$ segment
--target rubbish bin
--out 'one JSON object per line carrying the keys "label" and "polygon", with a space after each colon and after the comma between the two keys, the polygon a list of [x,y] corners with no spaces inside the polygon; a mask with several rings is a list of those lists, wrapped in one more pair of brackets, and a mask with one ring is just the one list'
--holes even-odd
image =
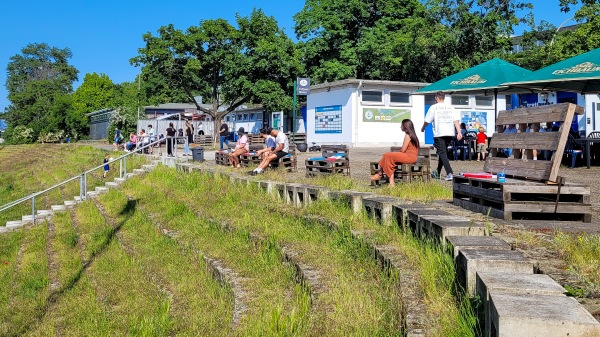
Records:
{"label": "rubbish bin", "polygon": [[201,146],[197,146],[199,147],[195,147],[191,148],[192,156],[193,161],[204,161],[204,148]]}

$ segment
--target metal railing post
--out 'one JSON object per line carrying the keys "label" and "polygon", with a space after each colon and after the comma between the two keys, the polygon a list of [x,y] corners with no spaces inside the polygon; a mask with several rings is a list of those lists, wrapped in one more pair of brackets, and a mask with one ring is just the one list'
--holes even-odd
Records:
{"label": "metal railing post", "polygon": [[83,175],[83,198],[81,199],[86,200],[87,198],[87,175],[85,172]]}
{"label": "metal railing post", "polygon": [[124,161],[123,168],[124,168],[123,171],[123,176],[126,177],[127,171],[127,157],[124,157],[123,160]]}
{"label": "metal railing post", "polygon": [[123,157],[119,162],[119,177],[122,178],[123,178]]}
{"label": "metal railing post", "polygon": [[32,198],[32,221],[34,225],[35,223],[35,194]]}
{"label": "metal railing post", "polygon": [[79,195],[81,200],[83,200],[83,192],[84,180],[84,176],[83,173],[80,177],[80,193]]}

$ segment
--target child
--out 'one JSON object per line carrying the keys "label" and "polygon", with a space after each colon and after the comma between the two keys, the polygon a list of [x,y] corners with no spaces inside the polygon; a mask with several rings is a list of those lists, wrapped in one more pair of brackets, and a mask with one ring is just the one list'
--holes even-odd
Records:
{"label": "child", "polygon": [[103,161],[104,165],[104,173],[103,178],[107,178],[106,177],[109,171],[109,166],[108,162],[110,161],[109,155],[107,154],[106,153]]}
{"label": "child", "polygon": [[486,152],[486,143],[487,137],[485,133],[485,131],[483,127],[479,127],[479,131],[477,135],[477,142],[476,140],[477,146],[477,161],[480,161],[480,157],[481,155],[481,160],[485,160]]}

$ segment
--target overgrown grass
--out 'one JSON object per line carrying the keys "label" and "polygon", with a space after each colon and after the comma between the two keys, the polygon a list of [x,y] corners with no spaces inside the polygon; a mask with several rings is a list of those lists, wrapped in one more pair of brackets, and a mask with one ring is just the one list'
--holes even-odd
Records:
{"label": "overgrown grass", "polygon": [[145,184],[150,185],[153,190],[174,195],[174,199],[185,203],[196,210],[201,217],[206,216],[228,222],[239,228],[270,238],[280,245],[301,253],[298,257],[303,264],[311,266],[320,272],[319,282],[328,290],[320,294],[308,317],[309,334],[328,335],[346,335],[358,331],[367,335],[388,335],[400,331],[399,315],[400,311],[399,290],[393,277],[387,277],[376,264],[370,255],[368,248],[350,234],[350,228],[340,228],[332,230],[294,215],[284,215],[278,212],[280,202],[272,196],[251,188],[233,185],[227,180],[197,175],[185,175],[168,170],[159,170],[145,178]]}
{"label": "overgrown grass", "polygon": [[[165,192],[149,186],[146,181],[132,180],[123,186],[125,191],[140,202],[144,209],[150,213],[153,221],[166,230],[177,234],[177,242],[192,251],[199,251],[211,258],[217,259],[237,273],[247,292],[247,300],[248,311],[242,318],[240,325],[241,331],[246,331],[251,335],[277,335],[295,333],[302,330],[303,317],[308,296],[295,285],[293,268],[282,264],[281,259],[268,243],[257,244],[251,240],[246,230],[224,231],[219,223],[195,215],[193,211],[181,201],[173,191]],[[154,179],[167,179],[159,174],[151,174]]]}
{"label": "overgrown grass", "polygon": [[211,275],[201,255],[191,251],[180,245],[174,240],[163,234],[160,228],[155,226],[147,214],[136,208],[126,220],[122,214],[129,201],[122,193],[112,190],[108,194],[101,196],[100,200],[111,217],[124,222],[120,232],[120,241],[128,247],[131,258],[139,264],[142,271],[152,279],[156,286],[169,295],[171,301],[168,313],[169,334],[196,335],[204,335],[224,334],[231,330],[231,319],[233,315],[233,300],[230,289],[219,284]]}
{"label": "overgrown grass", "polygon": [[16,273],[11,283],[3,284],[3,287],[9,288],[9,298],[4,307],[0,310],[0,335],[7,336],[16,336],[21,334],[33,323],[39,318],[42,313],[48,294],[48,263],[46,251],[47,230],[47,226],[38,226],[30,228],[22,238],[20,256],[16,262]]}
{"label": "overgrown grass", "polygon": [[419,288],[424,295],[429,319],[432,323],[429,330],[432,336],[478,336],[476,316],[468,298],[459,296],[460,292],[456,287],[456,273],[452,256],[438,246],[430,242],[417,239],[409,232],[403,232],[397,224],[383,226],[368,217],[365,213],[355,214],[346,206],[330,200],[320,200],[304,210],[304,215],[318,215],[335,222],[339,222],[353,229],[365,232],[376,244],[394,247],[396,252],[402,256],[404,264],[409,270],[417,271]]}
{"label": "overgrown grass", "polygon": [[[584,292],[600,292],[600,236],[596,235],[581,235],[577,237],[563,233],[558,233],[555,237],[556,248],[561,256],[568,264],[569,271],[573,273],[580,278],[587,287]],[[576,295],[586,295],[584,294],[573,294]]]}
{"label": "overgrown grass", "polygon": [[[0,152],[0,205],[4,204],[42,190],[79,174],[96,166],[101,165],[106,152],[89,146],[70,144],[41,144],[33,145],[6,146]],[[62,204],[65,199],[70,199],[79,194],[79,180],[67,184],[62,188],[51,191],[42,197],[36,198],[36,210],[47,209],[54,204]],[[21,219],[22,215],[31,214],[31,202],[28,201],[0,213],[0,227],[7,221]],[[118,164],[112,166],[109,175],[106,179],[102,179],[103,169],[101,168],[91,173],[87,179],[88,191],[93,189],[118,176]],[[146,159],[141,156],[130,156],[127,160],[127,167],[129,172],[145,163]]]}

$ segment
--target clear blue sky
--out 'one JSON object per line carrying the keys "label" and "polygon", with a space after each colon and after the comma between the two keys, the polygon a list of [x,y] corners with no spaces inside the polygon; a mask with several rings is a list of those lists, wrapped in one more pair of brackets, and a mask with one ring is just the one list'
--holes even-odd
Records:
{"label": "clear blue sky", "polygon": [[[233,23],[236,13],[246,16],[255,8],[261,8],[267,15],[274,16],[280,25],[289,35],[293,36],[293,15],[301,10],[304,4],[304,0],[225,0],[215,1],[171,0],[167,1],[111,0],[96,1],[90,0],[68,0],[52,1],[31,0],[3,1],[0,17],[0,69],[0,113],[9,103],[5,86],[6,78],[6,68],[10,57],[20,53],[22,48],[29,43],[44,43],[61,48],[68,48],[74,53],[70,63],[79,70],[79,80],[82,81],[86,73],[103,73],[108,75],[114,83],[134,80],[140,69],[129,65],[129,59],[137,55],[137,49],[143,46],[142,35],[147,32],[155,34],[159,27],[172,23],[176,28],[185,29],[193,25],[198,25],[200,20],[222,18]],[[565,20],[571,18],[573,13],[561,13],[558,6],[559,0],[530,0],[535,6],[534,12],[536,23],[543,19],[558,26]],[[78,87],[80,81],[73,86]]]}

